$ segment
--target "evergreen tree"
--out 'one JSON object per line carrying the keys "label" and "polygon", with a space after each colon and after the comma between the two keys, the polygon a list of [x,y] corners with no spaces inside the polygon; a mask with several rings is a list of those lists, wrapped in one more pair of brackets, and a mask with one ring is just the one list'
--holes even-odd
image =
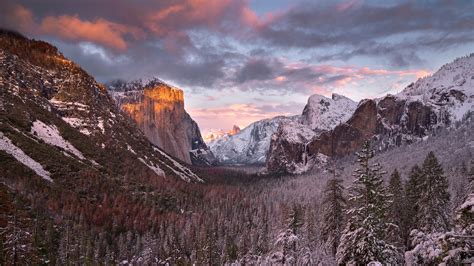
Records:
{"label": "evergreen tree", "polygon": [[363,145],[362,151],[357,153],[358,161],[360,167],[354,172],[355,180],[350,188],[349,207],[347,211],[348,221],[342,234],[336,257],[337,263],[342,264],[350,264],[365,265],[373,261],[377,261],[383,264],[397,264],[399,256],[396,247],[391,244],[387,241],[387,232],[391,229],[391,224],[387,222],[388,205],[390,196],[383,184],[382,175],[382,167],[378,164],[371,164],[370,159],[374,157],[374,151],[371,149],[369,141]]}
{"label": "evergreen tree", "polygon": [[403,221],[404,203],[404,195],[403,186],[401,181],[400,174],[396,168],[391,175],[389,181],[388,191],[390,194],[389,212],[388,217],[388,221],[392,223],[398,227],[390,232],[393,234],[390,237],[392,243],[402,244],[403,237],[401,233],[406,230],[403,230],[404,225]]}
{"label": "evergreen tree", "polygon": [[330,248],[333,255],[335,256],[339,242],[344,223],[344,209],[346,202],[344,195],[344,188],[341,184],[343,181],[337,178],[336,172],[334,170],[334,177],[328,180],[324,191],[323,206],[323,220],[321,236],[322,234],[322,240],[328,244]]}
{"label": "evergreen tree", "polygon": [[442,166],[439,163],[433,152],[430,152],[424,160],[422,171],[423,176],[422,181],[418,189],[420,196],[418,203],[419,208],[417,217],[420,229],[426,233],[439,232],[447,231],[449,227],[449,219],[448,210],[450,198],[450,195],[448,191],[448,179],[444,174]]}
{"label": "evergreen tree", "polygon": [[421,168],[417,165],[414,165],[411,170],[409,176],[407,183],[405,185],[405,204],[404,208],[403,221],[404,219],[402,230],[403,230],[402,235],[405,243],[408,247],[409,240],[410,230],[417,228],[417,214],[419,209],[418,204],[420,198],[420,194],[418,190],[421,186],[423,176]]}
{"label": "evergreen tree", "polygon": [[299,241],[299,230],[303,225],[303,210],[301,206],[296,204],[292,206],[288,215],[286,228],[279,234],[275,243],[274,251],[271,255],[271,259],[272,263],[277,263],[285,265],[288,264],[296,264],[298,259],[298,247],[297,245]]}

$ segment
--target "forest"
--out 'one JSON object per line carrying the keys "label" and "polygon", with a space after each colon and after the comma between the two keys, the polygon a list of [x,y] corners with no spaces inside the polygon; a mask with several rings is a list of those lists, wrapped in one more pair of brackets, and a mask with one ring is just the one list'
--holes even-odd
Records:
{"label": "forest", "polygon": [[[1,153],[0,159],[17,166],[16,178],[4,178],[0,184],[1,210],[0,264],[124,264],[217,265],[237,263],[244,265],[265,264],[308,265],[365,264],[376,261],[385,264],[427,264],[438,263],[457,264],[472,257],[473,205],[473,173],[472,148],[465,143],[473,126],[471,122],[454,129],[436,132],[425,141],[378,153],[373,150],[369,142],[356,154],[340,159],[300,176],[263,176],[232,168],[219,167],[194,169],[208,181],[204,184],[189,184],[175,179],[159,179],[145,175],[125,177],[121,179],[106,179],[94,173],[85,174],[79,178],[67,178],[51,185],[26,170],[17,162]],[[12,173],[0,173],[5,177]]]}

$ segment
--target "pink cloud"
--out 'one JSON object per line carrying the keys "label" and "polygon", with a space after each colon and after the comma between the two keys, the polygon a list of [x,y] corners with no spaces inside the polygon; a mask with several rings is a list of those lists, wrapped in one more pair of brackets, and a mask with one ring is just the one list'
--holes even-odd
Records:
{"label": "pink cloud", "polygon": [[[190,109],[189,112],[193,118],[197,121],[202,129],[216,128],[216,126],[224,129],[233,127],[231,125],[238,125],[244,127],[255,121],[263,119],[270,118],[280,115],[290,115],[293,113],[280,112],[264,110],[265,109],[254,104],[244,104],[236,103],[228,106],[224,106],[208,108],[198,108]],[[300,112],[300,110],[295,110],[296,114]]]}
{"label": "pink cloud", "polygon": [[39,31],[46,34],[54,35],[66,40],[73,41],[88,41],[97,43],[118,50],[125,50],[127,47],[127,42],[125,39],[125,35],[129,34],[135,38],[138,38],[144,34],[140,29],[133,27],[115,23],[100,18],[93,21],[82,20],[76,16],[70,16],[64,15],[56,17],[51,16],[44,18],[39,26]]}
{"label": "pink cloud", "polygon": [[341,3],[337,5],[336,6],[337,11],[342,12],[343,12],[351,8],[356,5],[361,1],[358,0],[352,0],[348,1]]}

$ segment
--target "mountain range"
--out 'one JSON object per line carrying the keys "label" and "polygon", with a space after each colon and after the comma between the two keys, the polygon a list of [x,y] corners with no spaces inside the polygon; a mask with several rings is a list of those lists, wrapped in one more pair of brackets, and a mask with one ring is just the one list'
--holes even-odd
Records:
{"label": "mountain range", "polygon": [[[421,140],[440,127],[448,127],[469,117],[473,110],[474,58],[472,54],[445,65],[433,75],[420,79],[397,94],[374,99],[366,99],[357,103],[342,95],[334,94],[330,98],[315,94],[310,97],[301,115],[287,117],[281,116],[255,122],[243,129],[236,127],[231,131],[213,135],[204,142],[197,124],[184,109],[184,91],[155,78],[145,82],[140,80],[127,82],[118,80],[102,85],[73,62],[64,57],[53,45],[40,41],[30,40],[16,33],[3,31],[1,37],[2,97],[0,108],[2,115],[2,150],[43,176],[54,177],[55,170],[48,170],[58,161],[70,161],[86,165],[94,171],[120,173],[120,168],[109,169],[113,163],[105,157],[116,153],[119,161],[139,161],[135,168],[146,168],[158,176],[175,175],[187,181],[203,181],[184,165],[200,165],[209,166],[220,164],[265,165],[266,173],[302,173],[335,157],[341,157],[356,151],[366,139],[374,140],[379,151]],[[30,145],[36,150],[52,148],[52,158],[41,158],[28,149]]]}
{"label": "mountain range", "polygon": [[422,78],[408,86],[399,93],[375,99],[366,99],[357,103],[343,96],[335,94],[330,98],[315,94],[310,97],[301,115],[290,117],[278,117],[255,122],[236,135],[215,140],[209,144],[210,148],[220,162],[226,164],[265,164],[265,173],[283,173],[298,174],[309,170],[315,165],[324,164],[333,157],[341,157],[352,153],[358,149],[365,140],[372,140],[377,143],[377,149],[382,150],[422,140],[438,128],[449,127],[470,117],[474,109],[474,55],[470,54],[445,65],[432,75]]}

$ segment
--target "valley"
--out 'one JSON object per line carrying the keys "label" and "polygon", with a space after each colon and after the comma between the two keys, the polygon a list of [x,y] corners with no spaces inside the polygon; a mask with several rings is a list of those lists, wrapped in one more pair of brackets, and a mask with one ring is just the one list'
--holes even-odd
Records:
{"label": "valley", "polygon": [[[268,51],[251,50],[252,58],[239,71],[224,67],[215,71],[214,65],[196,66],[206,60],[215,59],[217,65],[245,58],[230,51],[238,48],[218,42],[225,55],[180,58],[180,54],[213,50],[214,38],[204,45],[178,47],[203,33],[198,30],[190,37],[182,33],[166,32],[168,24],[143,31],[140,26],[126,27],[101,18],[83,24],[77,14],[69,25],[55,30],[75,29],[88,38],[78,44],[82,52],[74,52],[70,42],[77,41],[72,34],[60,42],[51,37],[36,39],[28,36],[53,36],[49,28],[67,22],[68,16],[60,17],[58,23],[48,23],[56,18],[50,14],[40,25],[41,30],[22,33],[0,27],[0,265],[458,265],[474,263],[474,53],[452,59],[430,74],[425,71],[373,69],[346,64],[342,66],[321,65],[304,68],[305,59],[292,64],[287,57],[261,62]],[[333,85],[361,88],[359,83],[379,86],[375,77],[394,74],[398,79],[385,90],[376,97],[368,96],[357,101],[339,92]],[[283,15],[269,16],[265,23],[254,18],[251,11],[244,9],[245,25],[254,25],[258,31],[275,37],[282,33],[265,31],[265,26]],[[175,12],[198,9],[194,2],[185,7],[176,4],[146,18],[150,20],[159,20]],[[107,74],[114,65],[133,62],[137,57],[142,65],[121,73]],[[229,25],[207,21],[193,30],[209,27],[222,33],[229,31]],[[35,24],[36,20],[25,8],[14,16],[24,16],[23,23]],[[149,31],[166,40],[162,43],[143,41]],[[179,20],[199,20],[207,12],[196,12]],[[88,70],[81,64],[91,57],[97,60]],[[205,106],[186,104],[190,99],[205,101]],[[292,101],[303,95],[305,100],[304,108]],[[236,105],[233,95],[236,91],[245,93]],[[137,42],[141,49],[161,49],[156,54],[137,50]],[[416,72],[416,77],[407,86],[404,79]],[[208,71],[221,77],[220,81],[212,80]],[[262,83],[273,88],[268,92],[262,92]],[[133,50],[136,57],[125,56],[127,49]],[[159,62],[152,61],[157,54],[166,59]],[[151,61],[151,66],[160,66],[160,71],[146,68]],[[105,60],[110,68],[103,68],[98,60]],[[95,22],[101,25],[100,30],[91,30]],[[248,32],[241,32],[238,37],[246,40]],[[339,13],[352,6],[338,6]],[[227,3],[213,3],[213,9]],[[252,121],[241,127],[240,121]],[[106,52],[107,45],[117,46]],[[315,18],[303,16],[305,22]]]}

